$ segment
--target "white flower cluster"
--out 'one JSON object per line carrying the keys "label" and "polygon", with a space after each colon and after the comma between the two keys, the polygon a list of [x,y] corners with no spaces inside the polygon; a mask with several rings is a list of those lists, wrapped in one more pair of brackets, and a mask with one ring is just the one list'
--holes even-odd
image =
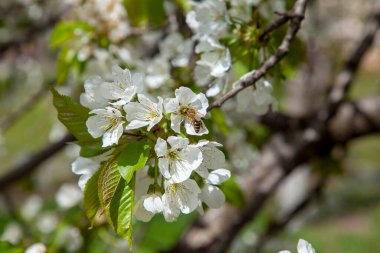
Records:
{"label": "white flower cluster", "polygon": [[195,51],[196,53],[201,54],[201,58],[196,62],[196,66],[194,72],[197,85],[202,86],[208,85],[212,88],[205,93],[209,96],[214,96],[220,93],[224,85],[227,72],[231,66],[231,56],[228,47],[224,46],[219,42],[219,38],[226,34],[230,22],[225,1],[219,0],[210,0],[195,4],[194,5],[194,9],[188,13],[186,19],[187,23],[194,33],[193,39],[198,41]]}
{"label": "white flower cluster", "polygon": [[[300,239],[298,243],[297,248],[298,253],[315,253],[315,251],[311,244],[306,241],[302,239]],[[278,253],[291,253],[290,251],[286,250],[285,251],[281,251]]]}
{"label": "white flower cluster", "polygon": [[77,12],[79,19],[90,24],[92,26],[100,33],[98,34],[104,34],[111,42],[116,43],[125,38],[129,34],[130,30],[129,24],[126,22],[127,18],[127,14],[123,5],[123,1],[117,0],[86,0],[80,7]]}
{"label": "white flower cluster", "polygon": [[[164,99],[158,96],[155,102],[145,94],[141,93],[142,81],[141,74],[131,74],[129,70],[114,66],[112,73],[112,82],[107,82],[98,76],[89,78],[85,83],[85,91],[80,98],[81,104],[91,109],[89,118],[86,123],[89,133],[95,138],[102,137],[102,147],[116,146],[123,134],[146,136],[154,145],[155,154],[149,161],[147,167],[155,169],[155,177],[144,181],[144,178],[149,177],[147,170],[139,170],[136,182],[136,201],[136,208],[135,215],[139,220],[148,221],[157,213],[163,213],[167,221],[174,221],[182,213],[188,214],[196,209],[202,210],[202,201],[211,208],[218,208],[225,202],[225,196],[218,186],[230,178],[230,171],[225,169],[226,165],[224,154],[218,148],[221,144],[204,140],[195,142],[189,137],[207,134],[208,130],[203,120],[207,113],[208,101],[204,93],[196,94],[190,89],[186,87],[181,87],[175,90],[175,97]],[[85,158],[79,157],[72,165],[73,172],[82,175],[78,185],[82,188],[99,167],[101,162],[107,159],[113,151],[112,150],[98,157],[92,158]],[[186,139],[186,134],[190,136]]]}

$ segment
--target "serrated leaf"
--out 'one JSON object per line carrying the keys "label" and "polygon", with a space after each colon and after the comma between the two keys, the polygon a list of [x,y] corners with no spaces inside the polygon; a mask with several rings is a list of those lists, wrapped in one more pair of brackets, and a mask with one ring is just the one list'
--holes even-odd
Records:
{"label": "serrated leaf", "polygon": [[140,141],[132,142],[127,145],[119,157],[118,162],[118,169],[121,175],[126,181],[128,183],[131,179],[135,171],[143,168],[146,164],[149,158],[150,151],[150,147],[144,139]]}
{"label": "serrated leaf", "polygon": [[94,139],[88,132],[86,125],[86,122],[88,117],[89,109],[84,107],[76,102],[71,98],[67,96],[59,94],[54,88],[50,88],[53,96],[53,103],[56,108],[58,112],[58,119],[68,128],[69,132],[73,134],[77,139],[79,141],[93,141]]}
{"label": "serrated leaf", "polygon": [[53,96],[53,103],[56,108],[58,112],[58,119],[66,126],[70,133],[74,135],[78,141],[75,143],[84,148],[92,149],[92,152],[98,151],[98,155],[99,154],[103,153],[109,149],[101,147],[102,139],[100,138],[94,139],[89,133],[86,124],[89,114],[89,109],[77,103],[71,98],[67,96],[59,94],[54,88],[50,88]]}
{"label": "serrated leaf", "polygon": [[103,209],[106,210],[109,206],[112,199],[113,198],[117,188],[121,179],[121,176],[118,170],[117,165],[117,159],[115,158],[111,158],[111,159],[104,163],[101,169],[98,184],[100,202]]}
{"label": "serrated leaf", "polygon": [[132,240],[133,220],[134,197],[135,191],[135,176],[133,175],[131,180],[128,184],[124,179],[121,179],[118,186],[114,196],[108,209],[107,209],[109,221],[113,226],[117,234],[127,239],[132,249],[133,244]]}
{"label": "serrated leaf", "polygon": [[100,173],[100,169],[98,169],[96,173],[88,180],[84,189],[84,200],[83,207],[84,205],[84,210],[89,220],[91,225],[90,228],[92,228],[94,219],[100,207],[100,204],[98,192],[98,184]]}
{"label": "serrated leaf", "polygon": [[83,22],[61,22],[57,25],[56,25],[51,34],[50,39],[50,46],[54,48],[58,47],[71,40],[79,36],[84,36],[77,32],[79,31],[86,32],[91,32],[94,30],[92,26],[87,23]]}
{"label": "serrated leaf", "polygon": [[232,205],[240,208],[244,206],[245,204],[245,199],[242,191],[240,187],[235,180],[233,176],[230,179],[225,182],[221,184],[220,189],[222,190],[226,197],[226,201]]}

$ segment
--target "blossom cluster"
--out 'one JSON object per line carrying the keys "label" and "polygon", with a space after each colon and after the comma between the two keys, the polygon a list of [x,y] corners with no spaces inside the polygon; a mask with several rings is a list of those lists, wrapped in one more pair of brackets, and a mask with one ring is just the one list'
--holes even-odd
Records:
{"label": "blossom cluster", "polygon": [[[315,250],[310,243],[302,239],[300,239],[297,245],[297,249],[298,253],[315,253]],[[282,251],[278,252],[280,253],[291,253],[290,251],[286,250]]]}
{"label": "blossom cluster", "polygon": [[[207,113],[208,101],[203,93],[195,94],[190,88],[180,87],[175,90],[175,97],[164,99],[158,96],[155,100],[147,94],[142,93],[145,85],[141,74],[132,74],[129,70],[114,66],[112,70],[112,81],[105,81],[99,76],[90,77],[84,84],[85,91],[80,98],[81,105],[91,109],[86,125],[91,136],[95,138],[102,138],[102,147],[117,147],[123,135],[147,139],[153,151],[145,168],[136,172],[136,194],[135,217],[144,221],[148,221],[157,213],[162,213],[167,221],[174,221],[182,213],[189,213],[197,209],[202,212],[203,202],[210,208],[218,208],[225,202],[225,196],[218,186],[230,178],[230,171],[226,169],[225,155],[219,149],[221,144],[206,140],[195,141],[193,137],[208,134],[208,130],[203,120]],[[112,149],[102,155],[94,158],[79,157],[72,165],[73,172],[82,175],[79,181],[79,186],[83,189],[86,183],[99,167],[101,163],[114,154]],[[153,176],[148,172],[154,170]]]}

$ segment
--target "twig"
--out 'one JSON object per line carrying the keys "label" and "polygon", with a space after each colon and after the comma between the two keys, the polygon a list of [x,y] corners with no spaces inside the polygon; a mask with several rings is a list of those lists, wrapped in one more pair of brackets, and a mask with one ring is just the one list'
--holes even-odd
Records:
{"label": "twig", "polygon": [[263,63],[259,69],[251,71],[245,75],[233,84],[233,89],[228,92],[224,95],[216,100],[209,106],[208,111],[214,108],[222,106],[225,102],[238,94],[242,90],[248,87],[253,85],[266,74],[268,70],[269,70],[279,63],[285,56],[288,53],[291,41],[293,40],[299,29],[304,16],[307,0],[298,0],[295,4],[292,12],[293,14],[291,17],[290,25],[283,40],[278,48],[276,53],[269,58]]}
{"label": "twig", "polygon": [[15,122],[36,104],[47,94],[48,89],[46,85],[44,85],[31,97],[30,97],[28,101],[19,108],[13,113],[11,114],[6,118],[1,121],[0,125],[0,129],[4,132],[10,128]]}
{"label": "twig", "polygon": [[49,145],[39,152],[35,154],[28,160],[19,165],[4,171],[9,171],[5,175],[1,176],[0,181],[0,192],[2,191],[15,182],[28,175],[32,173],[38,166],[58,152],[65,147],[67,142],[71,142],[75,140],[74,136],[67,134],[60,140]]}
{"label": "twig", "polygon": [[329,97],[329,104],[327,110],[320,116],[325,118],[325,120],[334,116],[338,109],[341,104],[345,101],[347,93],[352,83],[359,66],[359,64],[367,51],[370,49],[373,44],[375,36],[377,32],[380,27],[380,4],[378,9],[371,17],[365,28],[365,33],[364,33],[360,42],[352,54],[348,59],[343,70],[339,74],[333,87]]}
{"label": "twig", "polygon": [[320,196],[326,180],[322,178],[310,191],[307,197],[303,200],[296,206],[284,217],[279,220],[272,220],[269,224],[265,231],[259,238],[256,243],[252,252],[259,253],[267,241],[274,237],[278,234],[295,218],[300,214],[316,199]]}
{"label": "twig", "polygon": [[[272,32],[286,23],[293,18],[298,16],[292,13],[284,13],[274,12],[279,15],[280,15],[280,18],[276,20],[272,23],[266,28],[264,30],[258,37],[258,41],[263,41],[267,35],[268,35]],[[304,18],[303,14],[301,17],[302,18]]]}

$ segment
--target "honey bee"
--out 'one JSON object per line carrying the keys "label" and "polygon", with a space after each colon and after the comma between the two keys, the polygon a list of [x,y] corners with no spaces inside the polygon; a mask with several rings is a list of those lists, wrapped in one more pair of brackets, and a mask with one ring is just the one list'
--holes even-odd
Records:
{"label": "honey bee", "polygon": [[200,130],[204,128],[203,125],[202,118],[194,108],[186,108],[187,109],[183,110],[183,113],[190,122],[190,123],[193,127],[196,133],[199,133]]}

